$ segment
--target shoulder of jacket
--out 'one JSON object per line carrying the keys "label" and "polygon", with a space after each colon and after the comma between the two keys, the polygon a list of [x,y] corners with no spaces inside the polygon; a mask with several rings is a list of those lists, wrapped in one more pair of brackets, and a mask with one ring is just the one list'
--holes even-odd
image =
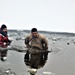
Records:
{"label": "shoulder of jacket", "polygon": [[31,34],[29,35],[27,35],[26,38],[31,38],[32,37]]}
{"label": "shoulder of jacket", "polygon": [[45,38],[45,36],[41,34],[39,34],[39,37],[43,39]]}

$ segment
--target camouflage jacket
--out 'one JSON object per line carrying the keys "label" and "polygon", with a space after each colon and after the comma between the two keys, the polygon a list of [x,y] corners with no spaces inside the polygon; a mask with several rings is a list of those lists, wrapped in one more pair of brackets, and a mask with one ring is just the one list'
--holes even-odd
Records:
{"label": "camouflage jacket", "polygon": [[33,38],[32,35],[28,35],[25,39],[25,42],[26,46],[30,47],[31,48],[35,48],[47,50],[48,48],[48,43],[47,39],[42,35],[40,34],[39,33],[37,38]]}

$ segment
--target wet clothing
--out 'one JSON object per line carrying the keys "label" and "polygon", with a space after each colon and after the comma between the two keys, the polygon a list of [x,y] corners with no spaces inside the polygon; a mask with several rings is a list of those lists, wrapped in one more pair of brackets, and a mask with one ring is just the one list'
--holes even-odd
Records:
{"label": "wet clothing", "polygon": [[25,42],[26,46],[32,49],[36,48],[42,50],[47,50],[48,48],[48,42],[46,38],[42,35],[38,34],[39,35],[35,38],[31,36],[33,35],[29,35],[25,38]]}

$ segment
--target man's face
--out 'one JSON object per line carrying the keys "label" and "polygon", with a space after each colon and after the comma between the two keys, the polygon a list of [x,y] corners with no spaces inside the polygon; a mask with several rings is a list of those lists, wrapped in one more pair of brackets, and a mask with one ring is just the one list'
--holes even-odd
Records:
{"label": "man's face", "polygon": [[31,32],[32,36],[36,38],[38,36],[38,32],[32,32],[32,34]]}
{"label": "man's face", "polygon": [[7,32],[7,28],[5,28],[4,27],[3,32]]}

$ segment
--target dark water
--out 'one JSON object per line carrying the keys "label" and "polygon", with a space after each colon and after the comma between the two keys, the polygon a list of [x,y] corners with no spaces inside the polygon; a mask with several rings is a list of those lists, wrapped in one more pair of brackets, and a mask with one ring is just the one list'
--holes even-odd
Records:
{"label": "dark water", "polygon": [[[5,69],[9,69],[9,68],[18,75],[30,75],[28,71],[28,70],[31,66],[32,63],[36,65],[32,66],[33,67],[37,68],[38,70],[36,74],[37,75],[42,75],[42,72],[47,72],[45,71],[50,72],[51,72],[55,74],[56,75],[75,75],[75,37],[73,36],[69,36],[69,37],[65,35],[61,35],[55,34],[56,35],[52,34],[54,35],[47,34],[43,34],[47,37],[49,45],[49,50],[53,49],[52,50],[52,52],[50,53],[48,53],[46,60],[45,57],[43,61],[42,59],[43,62],[40,61],[42,60],[37,57],[31,60],[33,61],[30,62],[26,61],[25,58],[25,54],[27,54],[23,52],[19,52],[14,50],[8,50],[7,56],[7,60],[5,62],[1,61],[0,62],[0,67]],[[24,40],[20,38],[21,36],[16,37],[17,36],[10,36],[15,39],[17,39],[13,41],[12,45],[16,47],[21,48],[22,46],[26,46],[24,44]],[[34,59],[35,61],[38,60],[37,62],[33,62]],[[23,33],[26,35],[28,34]],[[24,36],[22,36],[22,37],[26,37]]]}

